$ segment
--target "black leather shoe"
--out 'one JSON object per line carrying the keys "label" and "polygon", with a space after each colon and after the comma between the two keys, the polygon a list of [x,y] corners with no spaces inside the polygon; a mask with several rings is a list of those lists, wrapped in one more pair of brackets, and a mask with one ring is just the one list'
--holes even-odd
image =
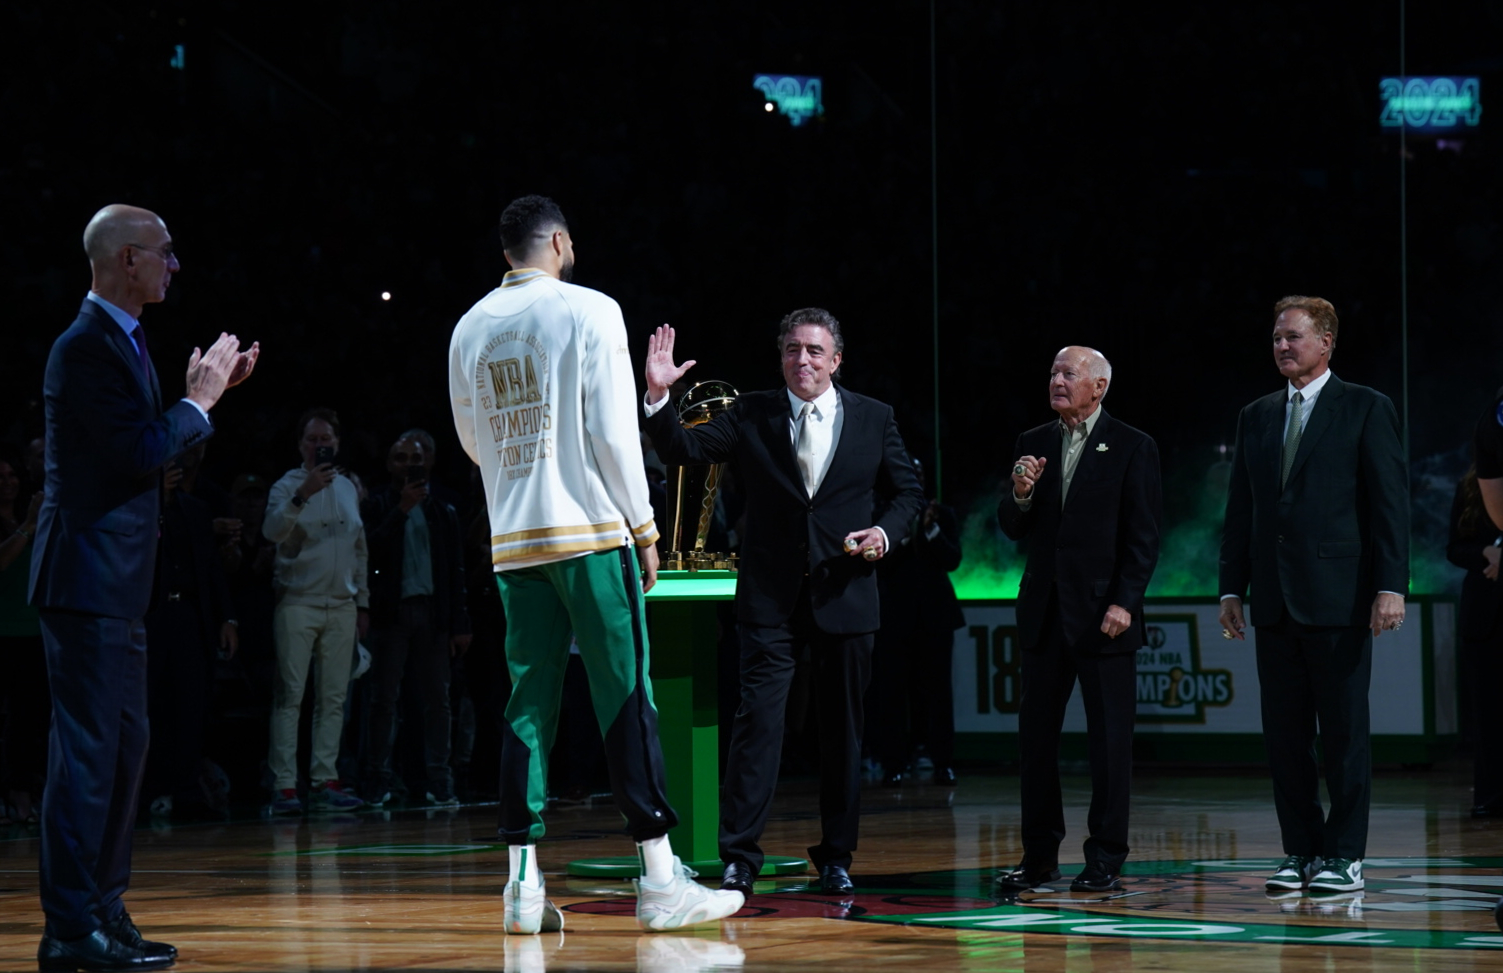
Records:
{"label": "black leather shoe", "polygon": [[854,892],[854,886],[846,868],[836,865],[825,865],[820,868],[820,891],[825,894],[838,895],[845,895]]}
{"label": "black leather shoe", "polygon": [[905,776],[902,772],[893,772],[885,775],[881,783],[882,787],[891,789],[896,788],[900,788],[903,784]]}
{"label": "black leather shoe", "polygon": [[166,943],[150,941],[143,938],[127,912],[123,912],[118,918],[103,925],[104,932],[123,944],[153,954],[163,954],[174,959],[179,955],[175,946]]}
{"label": "black leather shoe", "polygon": [[1084,892],[1102,892],[1116,890],[1122,888],[1119,874],[1109,870],[1101,864],[1092,862],[1087,864],[1080,874],[1073,880],[1070,887],[1071,891]]}
{"label": "black leather shoe", "polygon": [[998,874],[994,880],[994,888],[1000,891],[1013,893],[1041,886],[1061,879],[1062,874],[1056,865],[1038,866],[1025,860],[1016,867]]}
{"label": "black leather shoe", "polygon": [[1476,805],[1471,808],[1470,815],[1473,818],[1480,818],[1503,817],[1503,805],[1495,803],[1489,803]]}
{"label": "black leather shoe", "polygon": [[1501,930],[1503,930],[1503,898],[1500,898],[1494,910],[1495,921]]}
{"label": "black leather shoe", "polygon": [[755,875],[750,865],[744,862],[737,861],[726,864],[720,889],[737,891],[748,897],[752,895]]}
{"label": "black leather shoe", "polygon": [[933,779],[935,784],[943,786],[954,786],[958,782],[954,769],[947,766],[935,768]]}
{"label": "black leather shoe", "polygon": [[117,941],[102,929],[97,929],[88,936],[66,940],[44,935],[38,949],[38,968],[43,973],[74,973],[81,970],[90,973],[122,973],[126,971],[143,971],[163,969],[173,965],[173,958],[164,954],[152,954]]}

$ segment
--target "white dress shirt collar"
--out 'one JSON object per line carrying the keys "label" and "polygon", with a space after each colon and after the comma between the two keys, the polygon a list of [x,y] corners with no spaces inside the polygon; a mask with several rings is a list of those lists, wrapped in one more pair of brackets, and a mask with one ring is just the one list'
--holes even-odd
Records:
{"label": "white dress shirt collar", "polygon": [[[832,383],[827,389],[812,401],[820,418],[827,419],[833,416],[839,400],[838,390]],[[785,391],[789,399],[792,416],[796,420],[801,412],[805,401],[785,387]]]}
{"label": "white dress shirt collar", "polygon": [[1329,367],[1322,375],[1312,380],[1303,388],[1297,390],[1292,383],[1286,383],[1286,405],[1291,401],[1294,394],[1298,390],[1302,394],[1303,402],[1308,405],[1317,397],[1321,390],[1333,375]]}
{"label": "white dress shirt collar", "polygon": [[101,307],[124,331],[134,341],[133,333],[139,322],[125,311],[91,290],[86,294],[86,298]]}

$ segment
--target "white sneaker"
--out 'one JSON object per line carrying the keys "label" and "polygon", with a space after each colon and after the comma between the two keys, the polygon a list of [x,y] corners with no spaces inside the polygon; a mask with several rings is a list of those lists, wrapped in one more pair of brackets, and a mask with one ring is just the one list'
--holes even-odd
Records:
{"label": "white sneaker", "polygon": [[740,891],[711,889],[692,881],[698,875],[674,856],[674,878],[665,886],[654,886],[641,879],[635,881],[638,893],[637,918],[642,927],[651,931],[667,930],[722,919],[740,910],[746,901]]}
{"label": "white sneaker", "polygon": [[1308,887],[1311,894],[1350,892],[1362,890],[1365,884],[1362,873],[1362,863],[1360,859],[1331,858],[1324,861],[1321,870],[1310,882]]}
{"label": "white sneaker", "polygon": [[1315,856],[1288,855],[1276,871],[1264,884],[1269,891],[1289,890],[1301,890],[1307,887],[1311,881],[1320,871],[1323,863],[1321,857]]}
{"label": "white sneaker", "polygon": [[545,884],[541,882],[535,888],[529,887],[518,881],[511,881],[506,884],[503,895],[503,903],[506,932],[510,934],[536,934],[540,932],[554,932],[563,929],[563,918],[559,909],[546,898]]}

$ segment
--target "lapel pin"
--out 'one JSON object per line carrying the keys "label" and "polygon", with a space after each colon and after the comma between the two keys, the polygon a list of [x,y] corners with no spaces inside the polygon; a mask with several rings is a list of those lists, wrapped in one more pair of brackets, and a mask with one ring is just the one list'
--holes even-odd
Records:
{"label": "lapel pin", "polygon": [[1108,451],[1108,446],[1104,443],[1100,443],[1096,448],[1096,452],[1104,452]]}

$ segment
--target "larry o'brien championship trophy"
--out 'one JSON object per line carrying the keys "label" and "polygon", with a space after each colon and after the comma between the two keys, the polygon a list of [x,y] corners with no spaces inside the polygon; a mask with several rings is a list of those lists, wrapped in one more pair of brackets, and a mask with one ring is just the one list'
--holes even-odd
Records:
{"label": "larry o'brien championship trophy", "polygon": [[[669,468],[668,489],[672,504],[672,526],[670,550],[662,567],[666,570],[686,571],[736,570],[738,558],[734,555],[705,551],[724,464],[673,467]],[[680,422],[687,428],[705,423],[730,409],[739,393],[727,383],[712,380],[696,383],[678,401],[677,412]]]}

